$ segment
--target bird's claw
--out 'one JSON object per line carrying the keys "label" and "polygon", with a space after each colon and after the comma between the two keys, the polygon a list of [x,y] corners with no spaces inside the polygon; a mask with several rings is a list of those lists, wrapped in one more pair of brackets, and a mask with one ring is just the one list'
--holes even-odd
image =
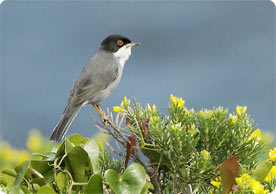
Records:
{"label": "bird's claw", "polygon": [[101,117],[101,121],[105,124],[107,124],[110,120],[110,116],[107,116],[107,117],[103,114]]}

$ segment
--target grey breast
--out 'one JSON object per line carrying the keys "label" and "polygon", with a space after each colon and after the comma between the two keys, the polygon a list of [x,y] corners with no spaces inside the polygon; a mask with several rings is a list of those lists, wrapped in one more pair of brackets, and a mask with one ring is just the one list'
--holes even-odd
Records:
{"label": "grey breast", "polygon": [[[95,56],[90,59],[83,69],[72,91],[72,96],[70,102],[76,104],[85,104],[89,103],[94,104],[98,103],[108,96],[111,92],[118,84],[114,84],[118,78],[119,68],[119,64],[115,59],[112,53],[103,51],[99,51]],[[113,87],[109,87],[110,85],[114,85]]]}

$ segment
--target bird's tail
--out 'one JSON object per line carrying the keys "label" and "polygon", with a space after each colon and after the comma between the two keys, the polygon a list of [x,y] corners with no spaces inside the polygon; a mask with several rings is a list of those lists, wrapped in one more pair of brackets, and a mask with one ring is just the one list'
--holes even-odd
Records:
{"label": "bird's tail", "polygon": [[79,111],[81,107],[81,105],[78,105],[74,106],[70,104],[68,104],[64,111],[64,112],[60,120],[56,126],[55,127],[50,138],[50,140],[56,141],[59,142],[64,137],[70,126],[72,122],[75,118]]}

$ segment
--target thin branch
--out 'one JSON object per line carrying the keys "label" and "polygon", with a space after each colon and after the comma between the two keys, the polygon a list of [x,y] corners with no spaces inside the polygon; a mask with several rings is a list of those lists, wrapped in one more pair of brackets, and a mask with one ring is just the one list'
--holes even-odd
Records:
{"label": "thin branch", "polygon": [[119,156],[124,157],[125,159],[125,154],[124,156],[123,152],[119,152],[112,147],[108,142],[104,140],[105,143],[111,150],[113,152]]}

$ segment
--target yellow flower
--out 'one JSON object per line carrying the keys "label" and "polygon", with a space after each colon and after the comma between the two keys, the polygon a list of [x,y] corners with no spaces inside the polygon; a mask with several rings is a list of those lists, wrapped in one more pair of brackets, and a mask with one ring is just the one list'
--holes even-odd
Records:
{"label": "yellow flower", "polygon": [[236,109],[236,114],[239,116],[245,113],[247,109],[247,107],[245,106],[237,106]]}
{"label": "yellow flower", "polygon": [[155,103],[152,107],[152,109],[150,105],[150,104],[147,104],[147,108],[149,112],[154,113],[156,112],[156,106]]}
{"label": "yellow flower", "polygon": [[251,179],[250,186],[250,187],[254,194],[265,194],[269,191],[268,190],[264,190],[264,186],[257,181],[253,179],[252,181]]}
{"label": "yellow flower", "polygon": [[213,180],[212,179],[210,183],[214,186],[218,188],[220,187],[221,182]]}
{"label": "yellow flower", "polygon": [[206,160],[210,159],[210,154],[207,150],[203,150],[202,152],[201,150],[201,156]]}
{"label": "yellow flower", "polygon": [[270,191],[268,190],[264,190],[264,186],[263,185],[259,185],[261,186],[255,188],[254,190],[253,188],[253,193],[256,194],[266,194]]}
{"label": "yellow flower", "polygon": [[9,145],[8,143],[4,142],[0,142],[0,148],[1,146],[0,153],[0,158],[6,161],[12,161],[13,159],[13,150]]}
{"label": "yellow flower", "polygon": [[24,150],[20,150],[18,153],[17,158],[17,162],[20,163],[21,163],[29,159],[31,159],[31,157],[30,153]]}
{"label": "yellow flower", "polygon": [[129,104],[130,104],[130,100],[127,99],[125,95],[124,97],[123,102],[124,107],[127,108],[128,108]]}
{"label": "yellow flower", "polygon": [[42,140],[41,134],[37,131],[32,131],[30,136],[27,141],[26,144],[27,147],[30,151],[35,152],[39,150],[41,146]]}
{"label": "yellow flower", "polygon": [[265,178],[264,181],[266,182],[270,182],[271,180],[271,172],[269,172]]}
{"label": "yellow flower", "polygon": [[177,106],[181,108],[181,106],[182,108],[185,103],[185,99],[184,101],[181,97],[179,100],[178,98],[177,105]]}
{"label": "yellow flower", "polygon": [[177,98],[171,94],[170,97],[170,99],[174,107],[177,103]]}
{"label": "yellow flower", "polygon": [[276,166],[273,166],[270,171],[271,175],[271,176],[276,178]]}
{"label": "yellow flower", "polygon": [[120,106],[113,106],[113,111],[115,112],[119,112],[120,110]]}
{"label": "yellow flower", "polygon": [[250,187],[254,194],[264,194],[268,193],[269,190],[264,190],[264,186],[257,181],[253,179],[252,179],[250,183]]}
{"label": "yellow flower", "polygon": [[230,113],[229,115],[229,119],[228,120],[233,124],[235,124],[237,120],[237,116],[233,115]]}
{"label": "yellow flower", "polygon": [[153,103],[152,110],[153,113],[156,112],[156,105],[154,104]]}
{"label": "yellow flower", "polygon": [[260,129],[256,129],[251,135],[249,139],[256,138],[257,141],[259,141],[263,138],[262,137]]}
{"label": "yellow flower", "polygon": [[170,97],[170,99],[172,103],[173,107],[177,107],[182,108],[185,103],[185,102],[186,101],[181,98],[176,97],[171,94]]}
{"label": "yellow flower", "polygon": [[269,154],[269,159],[272,161],[276,162],[276,148],[272,149],[274,150],[270,149]]}
{"label": "yellow flower", "polygon": [[259,187],[260,185],[260,183],[254,179],[253,178],[250,182],[249,187],[250,185],[251,190],[253,190]]}
{"label": "yellow flower", "polygon": [[122,116],[126,115],[126,112],[123,106],[113,106],[113,111],[116,112],[117,112]]}
{"label": "yellow flower", "polygon": [[250,182],[252,179],[249,174],[245,173],[243,174],[242,175],[242,176],[238,178],[236,178],[236,181],[239,186],[243,187],[244,186],[248,186],[246,185],[250,184]]}

